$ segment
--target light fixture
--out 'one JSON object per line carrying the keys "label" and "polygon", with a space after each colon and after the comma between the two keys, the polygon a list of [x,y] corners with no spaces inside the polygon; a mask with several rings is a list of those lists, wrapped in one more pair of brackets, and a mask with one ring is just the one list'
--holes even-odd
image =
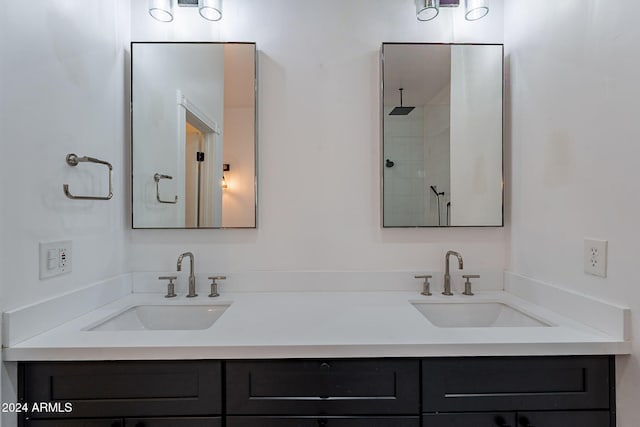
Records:
{"label": "light fixture", "polygon": [[440,0],[415,0],[417,20],[422,21],[429,21],[435,18],[439,14]]}
{"label": "light fixture", "polygon": [[482,18],[489,13],[488,0],[465,0],[465,19],[470,21],[474,21]]}
{"label": "light fixture", "polygon": [[[441,7],[456,8],[460,6],[461,0],[415,0],[416,10],[416,16],[419,21],[428,21],[432,20],[438,16]],[[469,21],[473,21],[481,19],[489,13],[489,0],[464,0],[465,4],[465,19]]]}
{"label": "light fixture", "polygon": [[230,170],[230,164],[223,164],[223,173],[221,183],[221,188],[224,189],[228,189],[228,185],[224,172],[229,172]]}
{"label": "light fixture", "polygon": [[200,15],[205,19],[211,21],[219,21],[222,17],[222,0],[198,0],[198,6]]}
{"label": "light fixture", "polygon": [[173,21],[174,13],[173,14],[175,4],[180,7],[197,7],[201,16],[205,19],[211,21],[219,21],[222,17],[222,0],[149,0],[149,12],[152,17],[161,22],[169,22]]}
{"label": "light fixture", "polygon": [[161,22],[169,22],[173,21],[173,0],[149,0],[149,14],[155,19]]}

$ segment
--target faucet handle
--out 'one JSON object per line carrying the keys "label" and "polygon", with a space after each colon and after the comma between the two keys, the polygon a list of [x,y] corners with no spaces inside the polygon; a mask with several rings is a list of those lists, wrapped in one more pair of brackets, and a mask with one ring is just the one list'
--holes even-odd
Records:
{"label": "faucet handle", "polygon": [[212,297],[217,297],[219,296],[218,289],[218,284],[215,280],[226,280],[227,276],[212,276],[207,279],[212,280],[211,287],[211,293],[207,296]]}
{"label": "faucet handle", "polygon": [[474,295],[472,291],[471,290],[471,281],[470,279],[480,278],[480,275],[462,275],[462,277],[466,279],[465,284],[465,289],[463,293],[461,294],[468,296],[472,296]]}
{"label": "faucet handle", "polygon": [[433,275],[415,275],[417,276],[413,276],[417,279],[424,279],[423,286],[421,294],[427,296],[431,296],[432,294],[430,291],[430,284],[429,279],[431,279]]}
{"label": "faucet handle", "polygon": [[177,276],[161,276],[157,278],[160,280],[169,280],[167,291],[167,293],[164,298],[171,298],[176,297],[175,288],[175,284],[172,282],[177,279]]}

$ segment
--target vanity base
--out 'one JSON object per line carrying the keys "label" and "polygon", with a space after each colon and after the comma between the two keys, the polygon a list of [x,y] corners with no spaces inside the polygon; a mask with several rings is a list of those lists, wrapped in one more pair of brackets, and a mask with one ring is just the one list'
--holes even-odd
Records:
{"label": "vanity base", "polygon": [[307,427],[440,427],[508,425],[522,427],[543,425],[549,427],[572,425],[592,427],[615,427],[615,368],[614,356],[550,356],[546,357],[506,357],[387,359],[346,359],[213,361],[21,362],[19,366],[19,401],[28,408],[40,404],[44,410],[19,413],[19,427],[220,427]]}

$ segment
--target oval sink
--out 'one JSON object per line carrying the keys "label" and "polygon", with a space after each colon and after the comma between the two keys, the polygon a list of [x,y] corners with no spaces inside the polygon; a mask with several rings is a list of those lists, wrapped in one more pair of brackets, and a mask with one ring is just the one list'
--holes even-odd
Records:
{"label": "oval sink", "polygon": [[85,329],[89,331],[161,330],[198,330],[209,329],[230,305],[137,305],[129,308]]}
{"label": "oval sink", "polygon": [[551,325],[524,313],[506,304],[498,302],[454,303],[438,302],[440,303],[411,303],[427,320],[435,326],[443,328],[495,327],[547,327]]}

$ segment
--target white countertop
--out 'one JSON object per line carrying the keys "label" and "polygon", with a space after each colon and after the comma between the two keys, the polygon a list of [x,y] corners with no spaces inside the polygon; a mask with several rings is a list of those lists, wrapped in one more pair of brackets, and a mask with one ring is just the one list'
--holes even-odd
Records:
{"label": "white countertop", "polygon": [[[255,359],[268,358],[494,356],[604,354],[626,354],[630,352],[630,341],[612,336],[565,317],[504,291],[485,291],[470,297],[458,295],[450,297],[436,295],[425,297],[416,292],[269,292],[225,293],[214,299],[202,295],[191,300],[182,296],[166,300],[162,294],[132,293],[47,331],[4,348],[4,359],[9,361],[30,360],[120,360],[143,359]],[[208,329],[181,331],[86,331],[82,329],[129,307],[150,304],[231,304],[225,313]],[[466,302],[495,301],[502,302],[555,325],[548,327],[512,327],[440,328],[432,325],[411,303],[420,301]]]}

